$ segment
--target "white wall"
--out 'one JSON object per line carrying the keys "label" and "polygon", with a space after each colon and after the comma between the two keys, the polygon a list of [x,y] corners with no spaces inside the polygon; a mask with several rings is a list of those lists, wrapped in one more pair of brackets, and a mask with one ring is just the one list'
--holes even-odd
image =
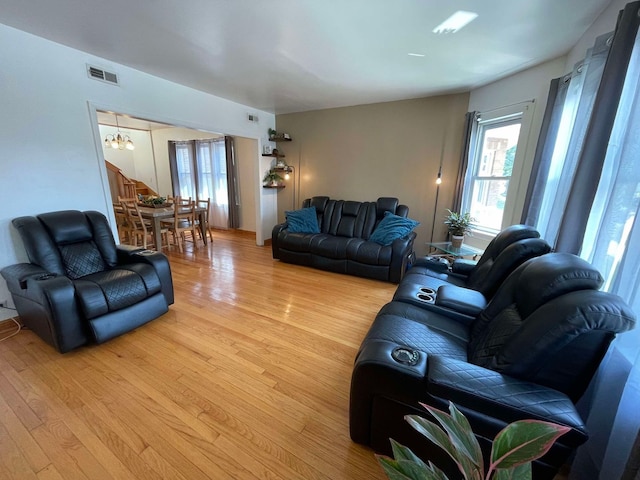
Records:
{"label": "white wall", "polygon": [[[262,143],[267,141],[267,129],[276,127],[274,115],[179,85],[43,39],[0,24],[0,143],[4,146],[0,160],[0,200],[3,206],[0,216],[0,268],[27,259],[22,244],[10,223],[14,217],[64,209],[98,210],[108,215],[113,223],[111,203],[95,109],[114,111],[196,129],[218,132],[257,139],[254,157],[257,177]],[[261,220],[264,216],[276,217],[275,206],[264,201],[260,185],[256,182],[258,244],[270,236],[271,220],[264,226]],[[118,73],[121,86],[114,86],[88,78],[86,71],[87,62]],[[6,284],[0,279],[0,300],[9,299]],[[258,114],[261,123],[255,125],[246,119],[249,112]]]}
{"label": "white wall", "polygon": [[600,15],[596,20],[587,30],[568,54],[566,58],[565,73],[569,72],[573,69],[573,65],[585,57],[586,51],[593,46],[595,39],[599,36],[608,32],[612,32],[615,28],[619,11],[624,9],[625,5],[631,0],[612,0],[605,10]]}
{"label": "white wall", "polygon": [[251,232],[256,232],[256,218],[255,185],[260,184],[260,180],[257,176],[255,165],[255,158],[253,154],[255,152],[256,144],[255,140],[239,137],[234,137],[235,157],[238,170],[238,185],[240,201],[240,229]]}

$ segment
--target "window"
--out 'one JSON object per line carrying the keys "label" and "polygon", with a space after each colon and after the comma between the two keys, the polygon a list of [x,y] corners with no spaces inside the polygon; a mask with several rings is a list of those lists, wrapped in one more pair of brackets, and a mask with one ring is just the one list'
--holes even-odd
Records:
{"label": "window", "polygon": [[526,146],[522,140],[527,136],[524,132],[528,131],[528,105],[520,105],[483,115],[476,120],[476,125],[472,132],[470,155],[462,198],[462,212],[469,212],[474,219],[474,230],[492,235],[497,234],[504,226],[513,223],[512,219],[517,188],[518,176],[522,170],[521,166]]}
{"label": "window", "polygon": [[192,167],[193,163],[191,156],[191,146],[187,144],[176,143],[176,163],[178,178],[178,183],[180,191],[180,196],[186,198],[196,198],[195,174]]}

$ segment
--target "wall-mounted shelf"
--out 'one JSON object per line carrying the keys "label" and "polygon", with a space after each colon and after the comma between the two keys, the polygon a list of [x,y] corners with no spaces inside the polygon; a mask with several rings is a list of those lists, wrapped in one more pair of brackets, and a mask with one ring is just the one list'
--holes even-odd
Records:
{"label": "wall-mounted shelf", "polygon": [[262,154],[263,157],[283,158],[286,156],[283,154]]}
{"label": "wall-mounted shelf", "polygon": [[279,136],[277,136],[269,137],[269,141],[278,142],[288,142],[292,141],[292,138],[289,137],[287,138],[281,135]]}
{"label": "wall-mounted shelf", "polygon": [[283,185],[279,185],[275,186],[271,185],[263,185],[263,188],[270,189],[283,189],[287,186]]}

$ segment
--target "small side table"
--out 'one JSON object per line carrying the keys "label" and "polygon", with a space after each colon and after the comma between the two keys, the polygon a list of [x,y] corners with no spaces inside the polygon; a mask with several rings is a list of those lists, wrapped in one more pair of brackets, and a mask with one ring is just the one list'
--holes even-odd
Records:
{"label": "small side table", "polygon": [[472,256],[473,260],[482,255],[483,251],[477,248],[465,245],[464,244],[460,247],[453,247],[450,242],[438,242],[434,243],[426,243],[430,250],[436,250],[435,255],[446,256],[457,258],[461,258],[467,256]]}

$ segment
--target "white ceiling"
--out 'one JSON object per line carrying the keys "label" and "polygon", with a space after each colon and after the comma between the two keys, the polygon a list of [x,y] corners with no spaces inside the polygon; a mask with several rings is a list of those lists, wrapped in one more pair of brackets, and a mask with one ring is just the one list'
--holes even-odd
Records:
{"label": "white ceiling", "polygon": [[[422,97],[469,90],[567,53],[611,0],[204,0],[0,0],[0,22],[34,34],[148,73],[259,109],[275,113],[284,113]],[[478,18],[456,34],[436,35],[431,30],[458,9],[479,13]],[[408,56],[418,52],[425,57]]]}

